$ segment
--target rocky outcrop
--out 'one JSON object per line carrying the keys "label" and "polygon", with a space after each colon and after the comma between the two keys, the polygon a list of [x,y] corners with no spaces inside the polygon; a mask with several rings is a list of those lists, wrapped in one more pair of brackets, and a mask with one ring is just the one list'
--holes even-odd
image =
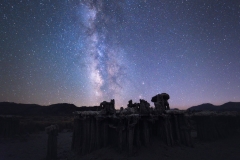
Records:
{"label": "rocky outcrop", "polygon": [[57,159],[57,141],[58,131],[59,127],[56,125],[52,125],[50,126],[45,128],[46,131],[48,135],[47,150],[47,156],[46,158],[50,160],[55,159]]}
{"label": "rocky outcrop", "polygon": [[157,96],[152,97],[151,101],[154,102],[155,107],[155,111],[159,112],[157,113],[162,113],[166,110],[169,110],[170,109],[168,101],[170,98],[170,96],[166,93],[163,93],[159,94],[155,95]]}
{"label": "rocky outcrop", "polygon": [[19,122],[20,117],[18,116],[7,115],[4,115],[0,116],[0,136],[6,138],[12,137],[17,134],[18,134],[19,130]]}
{"label": "rocky outcrop", "polygon": [[140,107],[139,112],[135,110],[132,111],[133,107],[126,109],[122,109],[122,112],[118,111],[114,114],[105,114],[105,112],[98,111],[94,111],[74,112],[75,117],[74,120],[74,128],[72,142],[72,150],[80,154],[85,154],[89,153],[94,150],[109,146],[113,147],[118,148],[119,152],[126,150],[130,155],[137,151],[142,146],[150,147],[153,138],[157,138],[165,142],[168,146],[172,146],[178,144],[189,146],[193,146],[190,134],[190,128],[188,124],[187,119],[184,112],[180,111],[172,111],[168,110],[165,114],[158,114],[158,112],[149,112],[147,103],[141,99],[142,104],[146,104],[142,107],[144,107],[146,112],[141,112],[141,106]]}
{"label": "rocky outcrop", "polygon": [[204,111],[206,112],[203,112],[191,113],[190,118],[195,121],[196,125],[197,135],[198,139],[202,140],[203,141],[211,141],[228,137],[238,132],[240,128],[240,113],[238,112],[218,112]]}

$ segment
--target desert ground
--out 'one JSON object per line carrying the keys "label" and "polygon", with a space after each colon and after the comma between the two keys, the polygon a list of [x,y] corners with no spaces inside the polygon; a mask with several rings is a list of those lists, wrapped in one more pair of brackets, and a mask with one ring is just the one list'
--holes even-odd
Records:
{"label": "desert ground", "polygon": [[[62,160],[64,159],[68,160],[87,159],[91,160],[96,159],[114,160],[121,159],[137,160],[138,159],[151,159],[174,160],[181,160],[179,159],[188,160],[214,160],[212,159],[221,160],[240,160],[240,134],[229,137],[224,139],[211,142],[201,142],[196,139],[193,140],[195,144],[193,148],[184,146],[180,146],[168,147],[163,143],[157,140],[153,140],[151,143],[151,146],[147,147],[142,146],[138,152],[135,152],[135,154],[130,156],[125,152],[119,153],[116,148],[112,147],[104,148],[83,156],[79,156],[72,152],[71,149],[72,131],[68,130],[62,130],[58,136],[58,159]],[[0,139],[0,160],[42,160],[46,159],[47,149],[47,136],[48,138],[47,132],[41,131],[36,133],[26,134],[12,138],[4,139]]]}

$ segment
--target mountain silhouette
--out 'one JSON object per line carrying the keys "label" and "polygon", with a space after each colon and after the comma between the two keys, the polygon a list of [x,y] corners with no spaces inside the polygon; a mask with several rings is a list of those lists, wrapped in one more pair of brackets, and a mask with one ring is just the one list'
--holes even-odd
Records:
{"label": "mountain silhouette", "polygon": [[82,107],[78,107],[73,104],[64,103],[54,104],[47,106],[43,106],[35,104],[22,104],[10,102],[0,102],[0,115],[73,115],[71,114],[75,111],[86,111],[86,110],[90,111],[99,110],[99,107],[97,106],[88,107],[84,106]]}
{"label": "mountain silhouette", "polygon": [[191,111],[240,111],[240,102],[228,102],[219,106],[216,106],[212,104],[208,103],[203,104],[196,106],[191,107],[186,110]]}
{"label": "mountain silhouette", "polygon": [[[78,107],[73,104],[65,103],[54,104],[47,106],[43,106],[35,104],[24,104],[9,102],[0,102],[0,115],[71,115],[75,111],[95,111],[100,109],[99,106],[92,106],[88,107],[86,106]],[[191,107],[186,110],[191,111],[240,111],[240,102],[228,102],[224,104],[219,106],[212,105],[214,104],[207,103],[196,106]]]}

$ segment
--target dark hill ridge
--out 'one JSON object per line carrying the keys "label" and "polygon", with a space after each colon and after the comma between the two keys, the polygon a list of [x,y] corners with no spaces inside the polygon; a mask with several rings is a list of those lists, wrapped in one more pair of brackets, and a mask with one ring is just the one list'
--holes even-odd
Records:
{"label": "dark hill ridge", "polygon": [[[99,110],[99,106],[95,106],[87,107],[86,106],[78,107],[73,104],[64,103],[54,104],[47,106],[43,106],[35,104],[22,104],[7,102],[0,102],[0,115],[71,115],[75,111],[94,111]],[[190,111],[240,111],[240,102],[228,102],[224,104],[219,106],[216,106],[209,103],[203,104],[196,106],[191,107],[187,110]]]}
{"label": "dark hill ridge", "polygon": [[73,104],[64,103],[54,104],[47,106],[43,106],[35,104],[22,104],[7,102],[0,102],[0,115],[73,115],[71,114],[75,111],[95,110],[99,109],[98,106],[88,107],[78,107]]}
{"label": "dark hill ridge", "polygon": [[188,111],[240,111],[240,102],[228,102],[219,106],[216,106],[209,103],[203,104],[196,106],[195,106],[188,108]]}

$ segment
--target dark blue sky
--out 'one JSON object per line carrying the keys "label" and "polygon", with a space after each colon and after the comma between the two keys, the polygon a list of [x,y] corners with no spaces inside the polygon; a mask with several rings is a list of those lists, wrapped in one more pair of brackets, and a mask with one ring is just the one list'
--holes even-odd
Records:
{"label": "dark blue sky", "polygon": [[121,106],[126,107],[127,102],[131,99],[135,102],[142,98],[150,102],[151,97],[159,93],[165,92],[170,94],[170,107],[185,108],[204,103],[211,103],[217,105],[230,101],[240,101],[240,1],[236,0],[181,0],[127,0],[118,0],[114,1],[106,0],[65,0],[58,1],[48,0],[30,1],[26,0],[4,1],[0,5],[0,101],[8,101],[20,103],[34,103],[46,105],[56,103],[73,103],[78,106],[89,105],[98,105],[102,100],[110,101],[110,99],[115,98],[117,109]]}

